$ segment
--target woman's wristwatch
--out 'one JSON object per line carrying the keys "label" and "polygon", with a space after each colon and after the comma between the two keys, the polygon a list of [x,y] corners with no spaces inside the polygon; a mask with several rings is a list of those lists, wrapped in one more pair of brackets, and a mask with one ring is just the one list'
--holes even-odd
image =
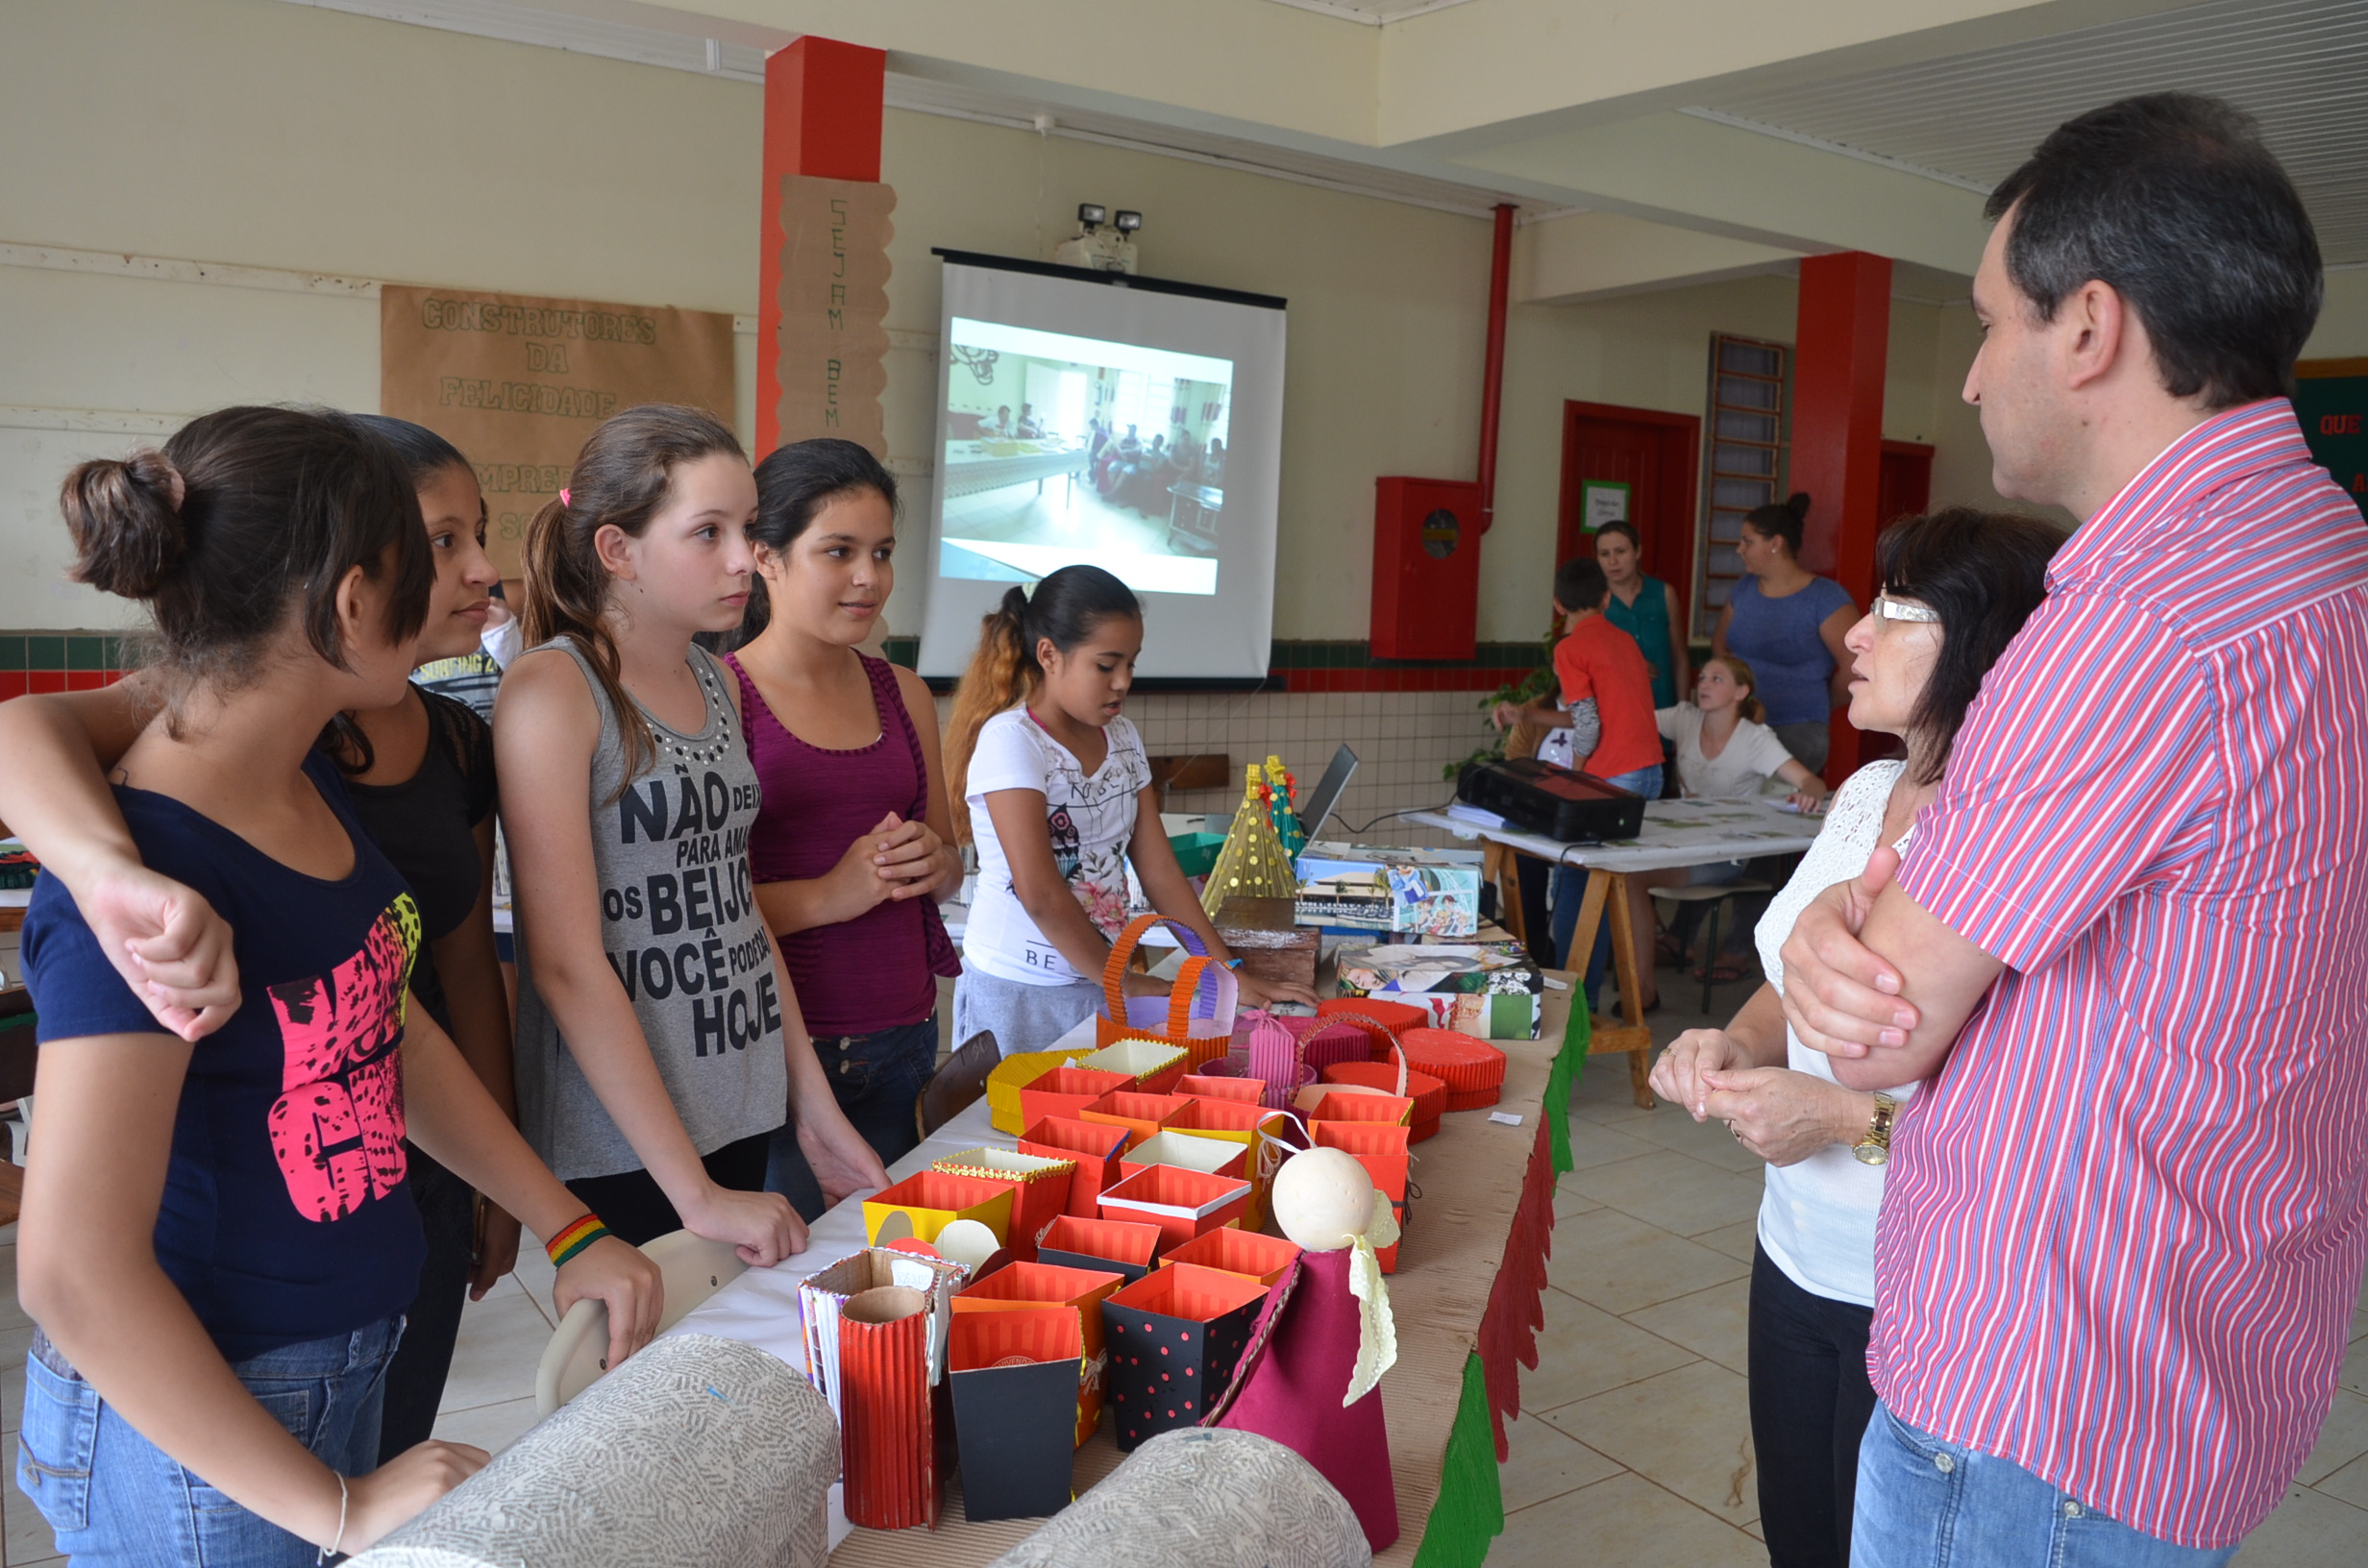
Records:
{"label": "woman's wristwatch", "polygon": [[1873,1094],[1875,1110],[1866,1133],[1853,1145],[1852,1152],[1861,1163],[1872,1166],[1881,1166],[1887,1164],[1890,1156],[1890,1139],[1898,1103],[1888,1095],[1878,1091]]}

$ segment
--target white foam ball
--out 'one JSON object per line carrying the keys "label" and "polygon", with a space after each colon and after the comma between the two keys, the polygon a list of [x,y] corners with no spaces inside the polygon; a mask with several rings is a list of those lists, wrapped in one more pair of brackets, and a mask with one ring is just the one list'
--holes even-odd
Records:
{"label": "white foam ball", "polygon": [[1339,1149],[1316,1148],[1295,1154],[1275,1173],[1270,1195],[1270,1209],[1287,1237],[1308,1252],[1330,1252],[1349,1246],[1372,1219],[1374,1188],[1367,1169],[1352,1156]]}

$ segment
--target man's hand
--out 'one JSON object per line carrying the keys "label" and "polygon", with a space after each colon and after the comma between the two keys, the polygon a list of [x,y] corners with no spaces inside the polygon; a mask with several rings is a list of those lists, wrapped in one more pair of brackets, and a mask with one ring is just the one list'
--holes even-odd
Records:
{"label": "man's hand", "polygon": [[1903,983],[1899,971],[1858,940],[1882,892],[1889,885],[1901,862],[1897,852],[1888,846],[1877,848],[1860,877],[1829,887],[1802,911],[1781,951],[1785,974],[1783,1004],[1788,1021],[1804,1045],[1838,1058],[1863,1058],[1874,1045],[1903,1047],[1919,1020],[1917,1011],[1902,997]]}

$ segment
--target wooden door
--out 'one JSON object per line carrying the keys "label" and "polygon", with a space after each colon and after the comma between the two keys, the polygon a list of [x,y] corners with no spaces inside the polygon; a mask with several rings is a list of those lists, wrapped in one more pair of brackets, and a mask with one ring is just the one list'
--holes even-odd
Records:
{"label": "wooden door", "polygon": [[1629,484],[1629,519],[1640,535],[1642,571],[1674,586],[1682,616],[1691,597],[1696,526],[1695,510],[1700,426],[1699,416],[1571,401],[1566,403],[1561,494],[1555,562],[1593,551],[1591,537],[1584,528],[1581,514],[1583,488],[1590,479]]}

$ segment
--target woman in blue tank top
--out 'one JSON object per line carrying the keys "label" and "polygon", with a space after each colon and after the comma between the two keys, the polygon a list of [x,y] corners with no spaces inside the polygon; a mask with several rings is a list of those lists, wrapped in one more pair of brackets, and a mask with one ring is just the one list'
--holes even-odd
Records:
{"label": "woman in blue tank top", "polygon": [[1739,530],[1738,551],[1747,576],[1737,583],[1713,633],[1714,656],[1739,655],[1757,672],[1767,723],[1793,756],[1813,772],[1822,772],[1828,755],[1831,710],[1846,699],[1849,656],[1841,639],[1860,615],[1848,593],[1835,581],[1810,574],[1798,561],[1810,496],[1796,492],[1784,503],[1760,506],[1747,515]]}

